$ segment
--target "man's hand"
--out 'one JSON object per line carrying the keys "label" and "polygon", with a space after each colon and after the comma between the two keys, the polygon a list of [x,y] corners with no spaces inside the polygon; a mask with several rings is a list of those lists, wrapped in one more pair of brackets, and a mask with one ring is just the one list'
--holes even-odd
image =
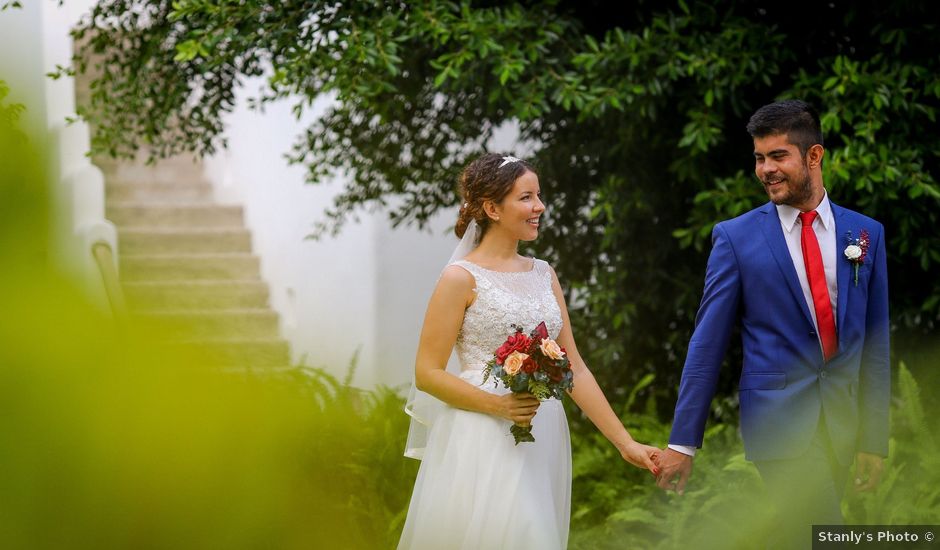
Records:
{"label": "man's hand", "polygon": [[854,486],[856,491],[863,492],[874,490],[879,485],[884,466],[882,457],[872,454],[862,452],[858,452],[856,456],[855,469]]}
{"label": "man's hand", "polygon": [[657,478],[657,485],[661,488],[667,490],[674,490],[680,495],[684,494],[684,489],[692,471],[693,460],[691,456],[679,452],[672,449],[667,448],[659,455],[657,464],[660,472]]}

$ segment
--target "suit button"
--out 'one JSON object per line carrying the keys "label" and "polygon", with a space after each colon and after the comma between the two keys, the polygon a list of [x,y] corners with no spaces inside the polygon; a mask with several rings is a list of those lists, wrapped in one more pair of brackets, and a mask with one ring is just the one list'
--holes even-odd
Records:
{"label": "suit button", "polygon": [[820,371],[819,376],[819,377],[823,379],[827,378],[827,372],[823,370],[824,371]]}
{"label": "suit button", "polygon": [[814,337],[816,337],[816,332],[812,331],[810,331],[809,334],[809,336]]}

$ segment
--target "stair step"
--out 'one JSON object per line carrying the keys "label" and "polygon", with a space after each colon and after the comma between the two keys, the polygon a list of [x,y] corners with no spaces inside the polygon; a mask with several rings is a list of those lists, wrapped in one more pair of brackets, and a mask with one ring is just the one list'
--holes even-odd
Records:
{"label": "stair step", "polygon": [[241,206],[203,205],[195,205],[164,203],[117,202],[107,204],[107,218],[120,227],[171,227],[186,228],[243,226],[243,215]]}
{"label": "stair step", "polygon": [[212,199],[212,186],[205,182],[193,181],[175,181],[173,182],[109,182],[106,186],[106,196],[108,201],[120,202],[135,201],[154,201],[187,203],[202,202],[210,204]]}
{"label": "stair step", "polygon": [[92,160],[102,171],[107,180],[125,182],[170,183],[188,180],[201,179],[203,172],[203,165],[194,159],[193,155],[182,155],[166,159],[162,159],[153,164],[146,165],[147,153],[141,151],[135,160],[117,160],[104,157],[97,157]]}
{"label": "stair step", "polygon": [[259,280],[206,280],[204,281],[169,282],[123,282],[123,289],[128,302],[132,309],[166,309],[171,307],[175,309],[217,309],[262,308],[268,305],[268,289],[266,284]]}
{"label": "stair step", "polygon": [[192,356],[197,360],[211,365],[231,367],[282,367],[290,364],[289,352],[287,342],[282,339],[275,338],[263,339],[218,339],[171,343],[171,345]]}
{"label": "stair step", "polygon": [[194,253],[201,252],[251,252],[251,236],[247,230],[240,228],[187,228],[181,229],[161,227],[151,228],[120,228],[119,236],[122,254]]}
{"label": "stair step", "polygon": [[133,255],[121,254],[120,259],[120,273],[123,281],[183,281],[195,279],[224,279],[255,280],[260,279],[260,267],[258,257],[245,253],[220,253],[218,254],[177,254]]}
{"label": "stair step", "polygon": [[139,320],[156,327],[169,337],[175,339],[197,340],[206,339],[278,339],[278,315],[270,309],[228,309],[230,310],[196,311],[138,311],[134,316]]}

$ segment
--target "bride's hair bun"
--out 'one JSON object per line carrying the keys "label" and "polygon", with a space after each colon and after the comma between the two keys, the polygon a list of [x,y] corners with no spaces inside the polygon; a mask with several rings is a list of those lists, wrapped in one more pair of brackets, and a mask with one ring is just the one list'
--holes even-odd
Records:
{"label": "bride's hair bun", "polygon": [[491,223],[483,208],[484,201],[501,202],[511,190],[515,181],[527,171],[538,174],[529,162],[512,156],[494,153],[487,153],[469,163],[462,172],[459,179],[459,185],[462,201],[454,231],[458,238],[462,238],[471,220],[475,220],[480,228],[480,236],[484,235]]}

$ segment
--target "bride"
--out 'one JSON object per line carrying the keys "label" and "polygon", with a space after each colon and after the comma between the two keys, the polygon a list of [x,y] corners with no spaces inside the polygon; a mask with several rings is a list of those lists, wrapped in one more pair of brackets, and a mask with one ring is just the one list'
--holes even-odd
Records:
{"label": "bride", "polygon": [[[455,228],[461,244],[439,280],[428,305],[416,358],[415,377],[416,391],[407,409],[413,420],[406,455],[422,459],[399,546],[400,549],[553,549],[566,548],[570,510],[571,450],[567,423],[561,401],[553,399],[541,402],[530,394],[513,394],[489,381],[484,386],[482,369],[517,324],[528,331],[544,320],[551,338],[566,350],[574,376],[571,398],[628,462],[657,474],[653,459],[660,450],[635,442],[619,420],[577,350],[560,284],[553,269],[544,261],[518,255],[518,241],[533,241],[538,235],[540,216],[544,211],[537,174],[529,162],[510,156],[487,154],[470,163],[459,177],[464,202]],[[525,424],[531,422],[535,442],[515,445],[509,431],[510,423]],[[445,366],[455,347],[460,367],[453,374]],[[429,426],[425,441],[420,429]]]}

